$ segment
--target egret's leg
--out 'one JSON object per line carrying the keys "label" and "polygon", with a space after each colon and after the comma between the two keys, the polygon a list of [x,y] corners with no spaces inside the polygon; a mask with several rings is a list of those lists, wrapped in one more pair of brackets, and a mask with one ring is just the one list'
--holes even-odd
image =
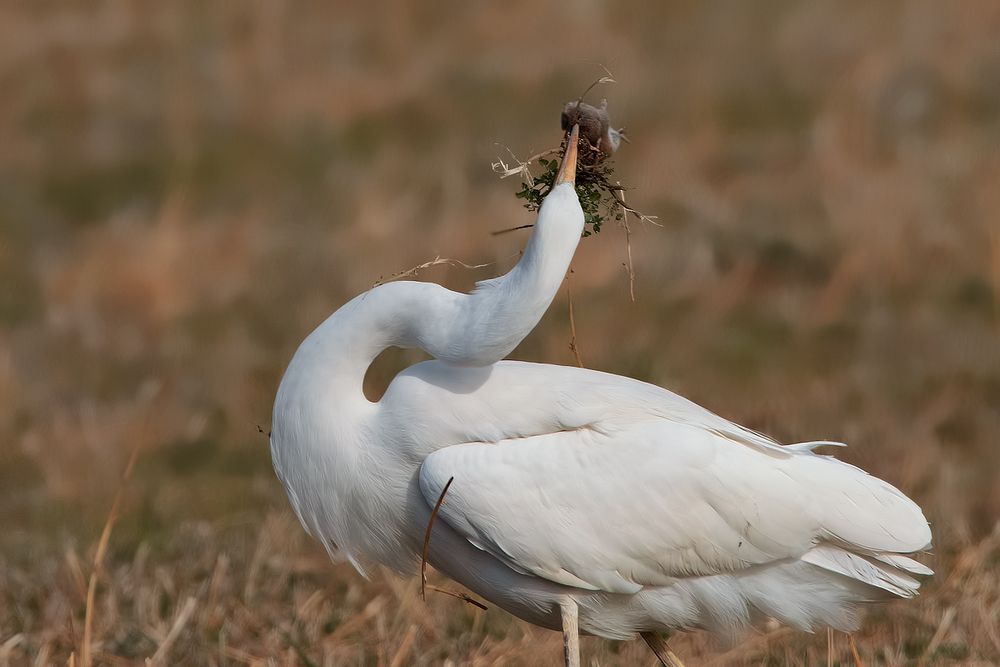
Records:
{"label": "egret's leg", "polygon": [[682,661],[668,648],[667,643],[663,638],[656,634],[651,632],[643,632],[639,634],[659,660],[663,667],[685,667]]}
{"label": "egret's leg", "polygon": [[564,658],[566,667],[580,667],[579,635],[578,622],[578,604],[571,598],[567,597],[561,604],[561,617],[564,647]]}

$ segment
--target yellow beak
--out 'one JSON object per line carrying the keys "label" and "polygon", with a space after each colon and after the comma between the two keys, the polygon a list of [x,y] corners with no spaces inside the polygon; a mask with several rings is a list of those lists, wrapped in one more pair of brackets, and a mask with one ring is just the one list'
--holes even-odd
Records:
{"label": "yellow beak", "polygon": [[559,170],[553,186],[565,183],[575,184],[575,180],[577,160],[579,136],[579,124],[575,124],[572,129],[564,156]]}

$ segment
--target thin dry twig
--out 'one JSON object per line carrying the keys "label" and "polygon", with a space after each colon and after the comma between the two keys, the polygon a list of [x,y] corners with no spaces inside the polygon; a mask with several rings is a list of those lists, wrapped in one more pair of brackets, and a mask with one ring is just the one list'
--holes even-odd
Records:
{"label": "thin dry twig", "polygon": [[195,597],[188,597],[177,616],[171,628],[153,656],[150,662],[154,665],[164,664],[167,655],[183,629],[195,611],[196,601]]}
{"label": "thin dry twig", "polygon": [[393,274],[387,278],[380,277],[373,285],[374,287],[403,278],[412,277],[416,276],[421,271],[434,266],[441,265],[458,266],[469,269],[478,269],[492,266],[494,262],[475,265],[470,265],[455,259],[442,258],[438,255],[435,259],[424,263],[407,270]]}
{"label": "thin dry twig", "polygon": [[578,366],[582,368],[584,367],[577,342],[577,336],[575,323],[574,308],[571,289],[569,282],[567,280],[567,291],[569,310],[569,317],[571,332],[571,338],[569,346],[575,357]]}
{"label": "thin dry twig", "polygon": [[86,600],[87,583],[81,564],[74,548],[71,547],[66,549],[65,556],[66,564],[69,571],[71,580],[82,602]]}
{"label": "thin dry twig", "polygon": [[427,589],[460,599],[483,610],[488,610],[486,606],[465,593],[453,591],[427,584],[426,570],[431,536],[433,526],[448,491],[455,477],[450,477],[443,489],[428,520],[423,543],[420,572],[421,580],[420,593],[421,599],[425,601]]}
{"label": "thin dry twig", "polygon": [[541,158],[561,151],[561,147],[549,148],[535,154],[523,161],[518,158],[510,148],[504,145],[503,148],[510,154],[511,158],[517,165],[516,167],[509,166],[508,163],[498,156],[497,161],[491,164],[492,170],[499,175],[501,179],[507,178],[511,176],[518,175],[525,181],[530,183],[533,177],[530,171],[530,165]]}
{"label": "thin dry twig", "polygon": [[584,99],[589,92],[598,85],[605,84],[612,84],[617,83],[609,69],[602,64],[598,65],[604,70],[605,76],[600,77],[588,86],[579,97],[577,102],[578,106]]}
{"label": "thin dry twig", "polygon": [[10,657],[16,647],[26,642],[26,636],[22,633],[17,633],[9,638],[0,645],[0,664],[6,665],[10,664]]}
{"label": "thin dry twig", "polygon": [[415,624],[411,624],[406,634],[400,644],[395,654],[390,663],[390,667],[400,667],[405,664],[417,635],[419,627]]}
{"label": "thin dry twig", "polygon": [[944,612],[941,620],[931,640],[918,661],[918,665],[922,665],[926,663],[927,659],[933,655],[945,637],[951,626],[956,614],[956,607],[950,606]]}
{"label": "thin dry twig", "polygon": [[528,224],[520,225],[491,232],[491,236],[497,236],[511,232],[524,229],[533,228],[534,224],[532,222]]}
{"label": "thin dry twig", "polygon": [[453,591],[428,584],[426,588],[432,591],[442,593],[462,600],[470,604],[483,610],[488,610],[487,606],[465,593]]}
{"label": "thin dry twig", "polygon": [[435,505],[429,518],[424,537],[423,544],[421,562],[421,599],[426,600],[425,592],[426,586],[426,570],[430,541],[433,525],[444,501],[445,496],[455,477],[450,477],[443,489]]}
{"label": "thin dry twig", "polygon": [[660,636],[651,632],[643,632],[639,634],[657,658],[663,667],[685,667],[680,660],[669,648],[666,641]]}
{"label": "thin dry twig", "polygon": [[848,634],[849,642],[855,666],[856,667],[864,667],[864,664],[860,656],[853,634]]}
{"label": "thin dry twig", "polygon": [[113,527],[117,519],[127,483],[131,476],[144,438],[140,437],[136,441],[129,458],[99,540],[88,585],[86,600],[83,636],[80,651],[80,662],[83,667],[90,667],[92,663],[92,653],[93,619],[97,582],[108,546]]}
{"label": "thin dry twig", "polygon": [[658,220],[658,216],[644,214],[637,210],[627,205],[621,193],[625,191],[624,187],[619,186],[617,187],[609,187],[608,190],[615,201],[622,209],[625,214],[630,214],[634,216],[641,222],[646,222],[659,227],[664,226]]}
{"label": "thin dry twig", "polygon": [[[625,233],[626,243],[627,269],[629,280],[629,287],[630,299],[633,304],[636,300],[635,293],[635,274],[630,240],[631,232],[628,222],[628,217],[626,209],[622,206],[623,213],[621,223]],[[622,201],[624,205],[624,190],[622,190]],[[616,183],[620,186],[620,182]]]}

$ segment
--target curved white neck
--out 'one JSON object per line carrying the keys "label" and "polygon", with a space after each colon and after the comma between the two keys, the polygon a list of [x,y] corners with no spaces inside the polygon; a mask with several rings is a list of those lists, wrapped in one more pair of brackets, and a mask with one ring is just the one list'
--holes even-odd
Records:
{"label": "curved white neck", "polygon": [[356,391],[355,396],[363,400],[362,383],[367,368],[379,353],[391,346],[422,349],[437,359],[459,365],[485,366],[500,360],[510,353],[536,325],[552,301],[566,273],[582,233],[584,217],[572,183],[555,186],[544,201],[531,238],[519,263],[504,276],[481,282],[471,294],[453,292],[435,284],[409,281],[384,284],[356,297],[333,314],[303,342],[287,370],[279,392],[279,403],[288,383],[312,382],[335,383],[340,390]]}

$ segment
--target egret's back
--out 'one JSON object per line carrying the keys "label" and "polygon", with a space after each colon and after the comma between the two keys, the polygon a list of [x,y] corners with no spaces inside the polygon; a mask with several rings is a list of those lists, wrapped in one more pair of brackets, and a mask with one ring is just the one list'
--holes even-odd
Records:
{"label": "egret's back", "polygon": [[[827,625],[847,630],[854,625],[856,603],[917,594],[917,578],[931,571],[905,555],[928,547],[931,533],[920,508],[896,488],[858,468],[812,451],[819,443],[784,446],[730,422],[662,388],[626,378],[570,367],[502,361],[487,371],[427,362],[405,371],[385,395],[384,416],[417,422],[426,408],[448,404],[449,420],[434,420],[414,442],[416,457],[425,457],[418,476],[426,505],[434,504],[448,480],[454,478],[438,519],[512,570],[584,593],[600,602],[601,613],[585,614],[580,622],[591,632],[612,637],[658,627],[710,627],[731,633],[758,612],[807,629]],[[614,605],[624,606],[620,614],[608,611]]]}

